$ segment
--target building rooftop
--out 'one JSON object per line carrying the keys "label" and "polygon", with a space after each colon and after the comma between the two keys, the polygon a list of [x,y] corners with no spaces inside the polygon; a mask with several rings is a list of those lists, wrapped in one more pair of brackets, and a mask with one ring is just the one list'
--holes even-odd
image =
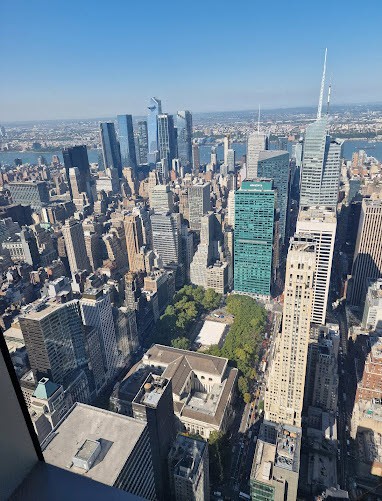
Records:
{"label": "building rooftop", "polygon": [[209,320],[206,320],[203,325],[201,330],[198,335],[195,341],[205,346],[218,345],[223,337],[227,324],[213,321]]}
{"label": "building rooftop", "polygon": [[301,428],[264,421],[261,427],[256,447],[251,473],[251,478],[262,482],[271,484],[273,480],[273,471],[275,467],[292,471],[298,474],[300,462]]}
{"label": "building rooftop", "polygon": [[283,150],[265,150],[259,152],[259,161],[282,156],[287,155],[289,159],[289,154],[287,151]]}
{"label": "building rooftop", "polygon": [[33,394],[33,396],[40,399],[44,399],[48,400],[60,387],[61,386],[51,381],[47,378],[42,378],[38,383],[36,388]]}
{"label": "building rooftop", "polygon": [[[139,439],[146,427],[146,423],[129,417],[80,403],[76,403],[57,427],[42,445],[45,461],[56,466],[81,474],[108,485],[113,485]],[[90,447],[87,441],[99,442],[101,446],[101,451],[89,471],[73,466],[73,460],[84,444],[83,454],[89,453]]]}
{"label": "building rooftop", "polygon": [[175,475],[183,477],[194,481],[198,471],[200,463],[203,457],[204,452],[207,445],[206,442],[200,439],[196,439],[180,434],[179,434],[169,453],[169,462]]}

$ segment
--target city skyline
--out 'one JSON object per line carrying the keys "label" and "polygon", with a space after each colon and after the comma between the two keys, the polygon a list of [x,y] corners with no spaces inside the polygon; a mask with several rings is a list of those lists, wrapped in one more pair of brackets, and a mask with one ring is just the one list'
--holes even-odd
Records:
{"label": "city skyline", "polygon": [[[57,17],[46,1],[36,12],[26,1],[16,7],[4,5],[2,19],[9,21],[0,23],[4,63],[8,75],[0,84],[1,120],[27,120],[115,115],[122,113],[141,114],[148,99],[151,95],[172,96],[165,108],[212,111],[255,108],[260,101],[263,108],[284,106],[313,105],[316,101],[319,70],[325,47],[328,47],[328,78],[332,83],[332,103],[376,102],[381,101],[378,64],[374,65],[373,78],[364,79],[364,74],[371,74],[368,62],[381,60],[378,51],[380,37],[377,22],[379,16],[370,16],[370,9],[357,10],[357,23],[367,26],[360,41],[352,43],[348,36],[350,23],[354,20],[353,8],[341,9],[341,18],[331,14],[332,6],[326,1],[306,9],[295,9],[293,5],[278,2],[273,6],[280,14],[269,23],[259,23],[253,30],[253,19],[266,18],[268,7],[244,2],[237,6],[238,22],[232,21],[232,12],[211,1],[208,5],[194,2],[193,15],[187,16],[183,6],[159,8],[152,2],[147,5],[127,5],[116,1],[114,10],[99,5],[91,12],[69,1],[66,9]],[[196,15],[204,35],[190,39],[182,34],[194,25]],[[89,25],[91,34],[101,32],[111,21],[113,26],[99,44],[83,27]],[[232,35],[223,43],[218,43],[217,30],[229,25]],[[157,27],[161,25],[161,56],[153,51],[157,38]],[[17,27],[24,35],[15,41],[11,19],[17,19]],[[71,36],[63,39],[56,34],[71,26]],[[123,29],[126,16],[132,21],[127,32]],[[280,54],[280,47],[285,47],[285,41],[293,48]],[[36,33],[36,23],[44,28]],[[129,59],[124,55],[129,47]],[[21,7],[24,16],[18,16]],[[151,14],[147,20],[147,7]],[[163,59],[167,63],[163,72]],[[356,71],[352,70],[356,59]],[[20,67],[24,75],[20,79]],[[180,17],[183,23],[175,22]],[[118,78],[111,77],[117,72]]]}

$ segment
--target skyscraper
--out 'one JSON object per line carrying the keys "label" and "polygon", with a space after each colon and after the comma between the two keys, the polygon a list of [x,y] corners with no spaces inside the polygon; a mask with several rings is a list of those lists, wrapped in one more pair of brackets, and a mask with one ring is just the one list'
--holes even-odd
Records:
{"label": "skyscraper", "polygon": [[68,258],[70,270],[73,276],[76,272],[85,270],[90,271],[90,265],[86,250],[83,227],[81,222],[72,218],[65,221],[65,223],[62,228],[62,233],[64,238],[67,256]]}
{"label": "skyscraper", "polygon": [[303,207],[300,211],[295,232],[310,235],[314,240],[316,244],[316,272],[314,286],[314,293],[311,322],[324,325],[326,320],[326,312],[329,293],[330,280],[333,257],[337,223],[336,218],[336,210],[324,207],[313,207],[308,209]]}
{"label": "skyscraper", "polygon": [[186,110],[184,111],[178,111],[176,117],[177,137],[178,153],[178,157],[180,160],[182,165],[190,165],[192,161],[192,116],[190,112]]}
{"label": "skyscraper", "polygon": [[138,152],[139,164],[146,164],[147,162],[148,148],[148,132],[147,121],[143,120],[145,121],[139,121],[138,124]]}
{"label": "skyscraper", "polygon": [[164,501],[168,499],[168,490],[169,486],[168,477],[167,457],[172,443],[175,437],[176,426],[173,405],[172,385],[170,380],[153,374],[149,374],[133,400],[132,405],[133,414],[136,419],[146,422],[149,433],[152,458],[157,499],[160,501]]}
{"label": "skyscraper", "polygon": [[129,266],[130,271],[135,272],[141,270],[140,262],[138,258],[141,248],[144,244],[144,235],[141,218],[136,214],[132,214],[126,216],[124,220],[124,226],[126,238],[126,244],[128,256]]}
{"label": "skyscraper", "polygon": [[322,116],[322,106],[326,69],[326,50],[325,56],[318,109],[316,121],[307,126],[304,141],[301,174],[300,199],[300,207],[324,206],[336,208],[338,199],[338,192],[342,146],[342,142],[338,140],[332,140],[328,132],[328,114]]}
{"label": "skyscraper", "polygon": [[110,301],[109,292],[102,289],[96,289],[92,288],[86,290],[79,301],[83,324],[97,329],[101,345],[101,351],[104,364],[108,379],[112,379],[115,374],[118,364],[118,355],[116,333],[113,316],[112,306]]}
{"label": "skyscraper", "polygon": [[118,177],[121,178],[122,176],[122,166],[121,159],[120,150],[116,135],[114,123],[112,122],[104,122],[100,124],[100,128],[102,149],[104,165],[105,169],[107,168],[116,170],[118,173]]}
{"label": "skyscraper", "polygon": [[223,141],[223,162],[227,167],[228,163],[228,151],[230,147],[230,137],[228,136],[224,136]]}
{"label": "skyscraper", "polygon": [[188,189],[189,215],[189,219],[190,229],[195,230],[200,230],[201,226],[201,217],[209,211],[211,207],[210,198],[210,183],[205,183],[203,184],[196,184],[192,186]]}
{"label": "skyscraper", "polygon": [[163,213],[172,212],[174,207],[174,196],[172,191],[169,185],[158,185],[153,187],[151,194],[150,200],[150,204],[155,213]]}
{"label": "skyscraper", "polygon": [[119,133],[120,153],[121,157],[122,167],[132,167],[134,174],[137,166],[136,155],[133,125],[132,119],[132,115],[117,115]]}
{"label": "skyscraper", "polygon": [[168,114],[159,114],[157,119],[158,127],[158,136],[159,158],[161,161],[165,161],[166,165],[166,178],[168,175],[168,173],[171,169],[172,161],[176,156],[176,146],[173,116]]}
{"label": "skyscraper", "polygon": [[258,161],[258,177],[273,179],[273,185],[277,192],[277,202],[280,213],[279,224],[279,234],[282,244],[284,243],[286,226],[286,222],[288,203],[289,173],[289,153],[282,151],[274,151],[269,150],[259,152]]}
{"label": "skyscraper", "polygon": [[258,132],[254,132],[249,134],[247,140],[247,158],[246,165],[247,169],[246,176],[247,179],[253,179],[261,176],[258,174],[258,164],[259,152],[262,151],[267,150],[267,136],[263,133]]}
{"label": "skyscraper", "polygon": [[192,168],[194,173],[199,173],[200,163],[200,157],[199,146],[197,143],[193,143],[192,146]]}
{"label": "skyscraper", "polygon": [[[92,198],[91,187],[91,178],[89,162],[86,145],[80,145],[78,146],[70,147],[62,150],[66,174],[67,180],[69,181],[69,168],[78,168],[79,172],[79,177],[80,181],[78,187],[79,192],[87,192],[88,197]],[[73,197],[72,188],[69,182],[69,190]]]}
{"label": "skyscraper", "polygon": [[349,286],[349,303],[356,306],[360,306],[364,303],[370,279],[377,279],[382,277],[382,199],[363,199],[353,262],[351,282]]}
{"label": "skyscraper", "polygon": [[228,173],[234,173],[235,171],[235,150],[230,148],[227,151],[227,165]]}
{"label": "skyscraper", "polygon": [[157,159],[157,155],[159,150],[158,141],[158,126],[157,119],[158,115],[162,113],[162,108],[160,100],[152,96],[148,109],[147,129],[148,135],[148,162],[156,164]]}
{"label": "skyscraper", "polygon": [[[85,337],[77,300],[73,300],[62,304],[54,301],[48,301],[35,305],[19,317],[20,326],[22,331],[32,370],[37,381],[45,377],[58,384],[62,384],[65,390],[78,374],[78,370],[87,368],[88,360],[86,350]],[[88,382],[85,375],[85,386],[81,401],[85,402],[89,401],[89,391]]]}
{"label": "skyscraper", "polygon": [[234,287],[235,291],[253,295],[269,297],[271,292],[274,232],[275,232],[275,212],[276,196],[272,180],[247,180],[242,183],[241,187],[235,194],[235,221],[234,244]]}
{"label": "skyscraper", "polygon": [[316,263],[315,241],[308,236],[296,235],[291,242],[287,258],[282,327],[282,332],[276,337],[274,354],[270,369],[269,377],[264,399],[265,419],[278,423],[301,427],[301,414],[303,406],[304,389],[309,339],[311,313],[314,291],[314,279]]}
{"label": "skyscraper", "polygon": [[153,241],[153,247],[162,259],[164,266],[168,265],[171,263],[180,264],[182,256],[181,247],[181,217],[179,213],[170,213],[168,214],[153,214],[151,217],[152,235]]}

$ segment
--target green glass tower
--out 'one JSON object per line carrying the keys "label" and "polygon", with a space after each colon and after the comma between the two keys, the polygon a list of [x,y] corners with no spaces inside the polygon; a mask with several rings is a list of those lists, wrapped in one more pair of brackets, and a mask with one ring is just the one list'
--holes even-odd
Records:
{"label": "green glass tower", "polygon": [[275,222],[275,191],[273,187],[273,181],[269,179],[244,180],[241,187],[235,194],[235,222],[234,245],[234,291],[249,294],[256,296],[270,296],[272,276],[273,246]]}

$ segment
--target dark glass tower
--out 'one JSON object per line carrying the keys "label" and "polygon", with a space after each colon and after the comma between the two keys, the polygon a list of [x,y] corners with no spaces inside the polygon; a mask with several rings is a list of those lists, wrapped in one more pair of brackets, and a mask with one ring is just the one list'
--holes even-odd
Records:
{"label": "dark glass tower", "polygon": [[112,122],[104,122],[100,124],[101,139],[104,165],[105,168],[116,169],[118,172],[118,176],[122,178],[122,166],[121,159],[120,150],[116,135],[114,123]]}
{"label": "dark glass tower", "polygon": [[86,192],[91,199],[91,178],[89,162],[86,145],[79,145],[72,147],[66,148],[62,150],[64,163],[65,167],[66,175],[69,185],[69,189],[72,197],[72,189],[69,182],[69,169],[72,168],[77,167],[80,173],[79,186],[79,192]]}
{"label": "dark glass tower", "polygon": [[121,157],[122,167],[131,167],[135,173],[135,171],[137,166],[135,145],[134,138],[134,132],[133,128],[132,115],[117,115],[119,133],[120,153]]}
{"label": "dark glass tower", "polygon": [[187,111],[178,111],[176,117],[177,137],[178,153],[178,157],[180,160],[182,165],[187,165],[191,164],[192,160],[192,116],[190,112],[186,110]]}

